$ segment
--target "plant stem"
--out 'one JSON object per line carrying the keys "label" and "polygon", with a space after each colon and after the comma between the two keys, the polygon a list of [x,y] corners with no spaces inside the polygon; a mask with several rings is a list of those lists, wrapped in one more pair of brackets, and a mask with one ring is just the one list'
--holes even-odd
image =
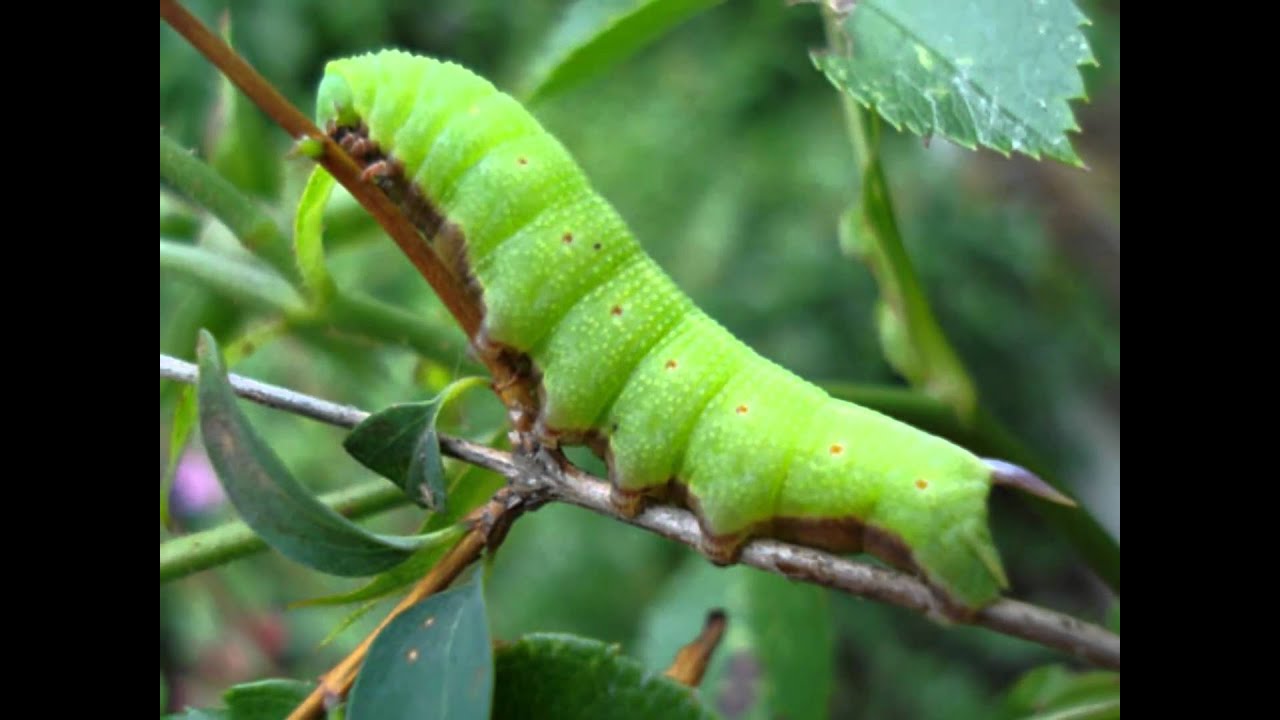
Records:
{"label": "plant stem", "polygon": [[246,302],[260,309],[277,312],[286,316],[302,316],[307,310],[305,301],[289,283],[269,269],[232,258],[204,247],[160,239],[160,269],[171,271],[235,301]]}
{"label": "plant stem", "polygon": [[452,327],[439,327],[399,308],[358,294],[337,290],[319,313],[307,307],[305,299],[281,277],[265,267],[252,265],[203,247],[160,239],[160,266],[236,302],[246,303],[263,310],[278,313],[294,328],[331,326],[349,334],[410,348],[419,355],[444,363],[452,363],[462,350],[462,343]]}
{"label": "plant stem", "polygon": [[453,324],[434,324],[421,316],[364,295],[337,289],[324,309],[324,319],[343,331],[389,343],[411,348],[419,355],[447,365],[455,363],[465,352],[465,340]]}
{"label": "plant stem", "polygon": [[[946,338],[933,312],[904,244],[879,151],[879,118],[860,107],[843,88],[837,88],[846,123],[846,127],[861,177],[861,194],[853,206],[854,222],[865,250],[862,254],[878,284],[882,300],[906,331],[905,348],[885,347],[886,355],[894,366],[917,387],[952,406],[963,420],[970,420],[978,405],[974,384],[960,358]],[[824,24],[829,44],[836,49],[848,45],[839,15],[828,7],[823,10]]]}
{"label": "plant stem", "polygon": [[[180,537],[160,543],[160,580],[161,584],[213,567],[263,551],[267,548],[266,543],[242,522],[235,521],[207,530]],[[374,480],[320,496],[320,501],[341,514],[353,519],[367,516],[407,504],[409,500],[400,488],[384,480]]]}
{"label": "plant stem", "polygon": [[265,260],[291,283],[296,285],[300,280],[299,274],[290,243],[270,216],[253,200],[241,192],[213,168],[182,147],[165,133],[162,127],[160,131],[160,176],[176,188],[217,217],[247,249]]}

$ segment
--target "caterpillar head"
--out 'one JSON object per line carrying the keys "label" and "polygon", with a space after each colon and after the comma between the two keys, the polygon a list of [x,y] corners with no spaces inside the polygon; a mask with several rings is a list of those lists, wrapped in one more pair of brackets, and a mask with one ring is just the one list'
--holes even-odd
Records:
{"label": "caterpillar head", "polygon": [[330,63],[317,92],[316,116],[322,125],[329,120],[335,121],[338,125],[354,126],[360,119],[355,109],[354,94],[348,80],[339,70],[342,66],[336,61]]}

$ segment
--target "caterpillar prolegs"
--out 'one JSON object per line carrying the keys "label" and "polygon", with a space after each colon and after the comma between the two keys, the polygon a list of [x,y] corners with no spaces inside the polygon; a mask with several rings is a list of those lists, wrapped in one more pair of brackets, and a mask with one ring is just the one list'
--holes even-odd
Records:
{"label": "caterpillar prolegs", "polygon": [[732,562],[747,539],[766,535],[839,552],[864,551],[921,574],[955,606],[972,611],[994,600],[1008,583],[987,525],[987,498],[993,482],[1013,485],[1053,500],[1071,502],[1020,467],[982,459],[943,439],[830,395],[757,354],[702,312],[644,252],[615,210],[596,193],[568,153],[520,104],[462,66],[391,51],[329,62],[318,95],[318,119],[405,211],[460,277],[466,277],[484,309],[483,328],[472,342],[481,353],[503,352],[528,364],[538,397],[536,433],[548,443],[588,443],[606,460],[618,507],[634,513],[646,495],[678,501],[697,514],[707,539],[703,550],[718,563]]}

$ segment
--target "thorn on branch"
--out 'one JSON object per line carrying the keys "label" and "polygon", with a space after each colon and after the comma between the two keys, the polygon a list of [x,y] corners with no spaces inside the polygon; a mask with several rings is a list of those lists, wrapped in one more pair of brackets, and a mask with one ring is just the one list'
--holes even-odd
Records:
{"label": "thorn on branch", "polygon": [[670,667],[665,671],[664,675],[690,687],[699,686],[712,657],[722,638],[727,626],[727,617],[722,609],[717,608],[708,613],[703,629],[694,640],[680,649]]}

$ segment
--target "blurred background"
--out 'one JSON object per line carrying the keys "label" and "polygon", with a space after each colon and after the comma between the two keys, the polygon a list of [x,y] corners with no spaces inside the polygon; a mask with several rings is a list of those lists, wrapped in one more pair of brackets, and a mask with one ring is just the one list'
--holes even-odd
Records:
{"label": "blurred background", "polygon": [[[613,201],[651,254],[701,306],[756,349],[809,379],[901,385],[879,352],[872,311],[877,289],[866,267],[840,253],[836,222],[859,186],[836,92],[811,63],[807,52],[824,44],[820,19],[814,7],[767,1],[729,3],[701,14],[608,73],[531,109],[574,154],[603,195]],[[1120,348],[1120,163],[1119,2],[1085,2],[1087,34],[1101,66],[1082,68],[1091,101],[1073,104],[1082,132],[1073,139],[1088,171],[890,134],[884,159],[908,248],[944,329],[978,382],[982,403],[1055,468],[1114,538],[1119,538]],[[668,629],[669,608],[701,601],[686,589],[722,576],[685,548],[571,507],[549,507],[520,520],[495,560],[487,584],[493,630],[502,639],[533,631],[567,631],[622,644],[623,651],[660,669],[698,626]],[[357,606],[289,608],[290,603],[349,590],[363,583],[320,575],[269,552],[161,587],[161,672],[170,708],[213,705],[232,683],[274,676],[314,678],[343,656],[391,607],[385,601],[326,644],[327,635]],[[183,3],[212,26],[229,10],[232,43],[308,115],[326,60],[390,46],[460,61],[505,89],[514,89],[564,9],[560,3],[475,0],[448,2],[299,0],[286,3]],[[1062,658],[1037,646],[972,628],[946,630],[902,610],[825,592],[835,663],[831,717],[982,718],[1023,671]],[[331,207],[325,239],[336,281],[422,315],[448,336],[434,358],[325,333],[290,334],[261,345],[235,372],[366,409],[433,396],[449,376],[469,370],[461,338],[423,280],[345,195]],[[162,23],[160,35],[160,123],[167,132],[206,158],[236,148],[217,166],[288,226],[309,165],[286,157],[288,138],[259,115],[228,141],[225,96],[211,67]],[[1021,499],[995,494],[993,527],[1019,597],[1100,622],[1111,605],[1109,592]],[[342,450],[340,429],[245,405],[249,418],[296,475],[320,493],[374,477]],[[196,328],[209,327],[225,342],[260,324],[264,317],[162,271],[160,281],[160,350],[191,359]],[[186,533],[234,518],[197,443],[182,456],[172,497],[175,528]],[[161,185],[161,238],[224,248],[236,245],[225,230]],[[445,429],[481,437],[498,427],[502,410],[478,392]],[[421,511],[401,508],[366,523],[378,530],[408,534],[421,522]],[[160,453],[164,473],[177,387],[161,383]]]}

